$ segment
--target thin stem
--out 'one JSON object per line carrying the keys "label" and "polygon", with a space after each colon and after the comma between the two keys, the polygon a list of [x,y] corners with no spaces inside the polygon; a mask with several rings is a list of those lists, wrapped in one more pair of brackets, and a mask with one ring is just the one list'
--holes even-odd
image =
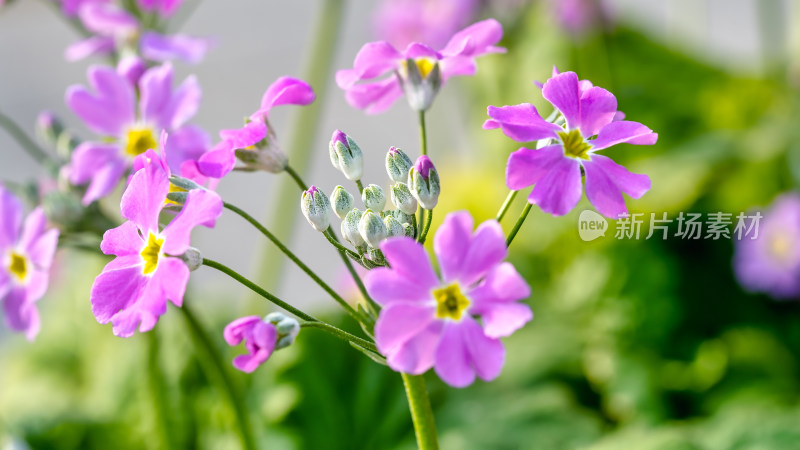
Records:
{"label": "thin stem", "polygon": [[422,375],[410,375],[405,373],[401,373],[408,401],[419,450],[435,450],[439,449],[434,418],[427,391],[424,379]]}
{"label": "thin stem", "polygon": [[507,247],[509,247],[514,238],[527,217],[532,207],[533,204],[527,203],[521,214],[507,238],[506,243]]}
{"label": "thin stem", "polygon": [[147,334],[147,362],[148,384],[149,390],[152,398],[155,415],[156,428],[161,440],[161,448],[168,449],[175,448],[169,432],[172,428],[169,422],[170,413],[167,404],[167,392],[164,381],[162,377],[162,371],[159,362],[159,356],[160,352],[157,331],[153,330]]}
{"label": "thin stem", "polygon": [[354,343],[363,348],[379,354],[378,350],[375,344],[355,336],[340,329],[323,322],[303,322],[300,328],[317,328],[346,341]]}
{"label": "thin stem", "polygon": [[353,251],[349,249],[333,238],[328,232],[328,230],[322,233],[332,245],[337,248],[340,252],[344,252],[346,254],[352,259],[357,260],[360,264],[360,255]]}
{"label": "thin stem", "polygon": [[300,189],[304,191],[308,189],[308,185],[302,180],[302,178],[294,168],[288,165],[285,170],[292,178],[295,182],[300,188]]}
{"label": "thin stem", "polygon": [[[313,159],[311,156],[320,123],[320,117],[327,95],[333,68],[333,63],[341,36],[346,28],[342,24],[345,0],[323,0],[317,15],[310,50],[306,57],[303,79],[315,88],[316,100],[313,104],[297,109],[293,122],[292,132],[288,141],[293,167],[297,174],[306,174]],[[300,215],[297,207],[298,199],[294,193],[296,180],[288,180],[279,181],[274,197],[276,201],[272,206],[272,210],[280,213],[270,213],[269,227],[282,242],[290,242]],[[282,275],[282,263],[272,248],[263,248],[258,254],[258,259],[254,267],[255,278],[261,285],[272,287],[277,285]],[[303,189],[308,189],[305,183]]]}
{"label": "thin stem", "polygon": [[359,194],[363,194],[364,187],[360,179],[355,181],[359,192]]}
{"label": "thin stem", "polygon": [[510,191],[507,197],[501,207],[496,217],[497,222],[501,222],[517,194],[519,192],[515,190],[514,191]]}
{"label": "thin stem", "polygon": [[426,210],[420,206],[419,209],[419,218],[417,232],[417,238],[418,242],[422,242],[422,235],[424,230],[425,212]]}
{"label": "thin stem", "polygon": [[433,210],[427,210],[426,220],[425,225],[419,240],[420,243],[424,244],[430,228],[432,220],[433,212]]}
{"label": "thin stem", "polygon": [[201,358],[208,366],[209,375],[217,380],[219,387],[227,397],[234,410],[237,422],[242,448],[248,450],[255,450],[256,446],[244,401],[239,391],[234,384],[226,367],[223,362],[221,354],[188,306],[185,302],[180,309],[183,313],[190,331],[191,338],[198,350],[205,354],[206,358]]}
{"label": "thin stem", "polygon": [[[380,306],[374,301],[368,293],[364,284],[351,262],[341,250],[340,254],[348,270],[362,295],[368,303],[374,310],[376,313],[380,310]],[[338,238],[332,228],[328,228],[328,232],[330,236],[334,241],[338,242]]]}
{"label": "thin stem", "polygon": [[237,214],[253,225],[257,229],[274,244],[291,260],[323,289],[353,317],[358,321],[359,317],[353,308],[327,284],[312,270],[305,264],[289,249],[260,223],[248,214],[234,205],[224,202],[223,206],[227,209]]}
{"label": "thin stem", "polygon": [[317,319],[301,311],[263,289],[237,272],[222,264],[215,261],[204,258],[203,265],[219,270],[242,284],[269,301],[302,319],[308,321],[318,321]]}
{"label": "thin stem", "polygon": [[9,135],[39,164],[45,164],[51,161],[51,157],[34,142],[25,132],[22,128],[18,125],[8,116],[1,112],[0,113],[0,127],[6,130]]}
{"label": "thin stem", "polygon": [[425,111],[419,111],[419,116],[418,114],[419,120],[420,134],[421,144],[421,155],[427,155],[427,138],[425,118]]}

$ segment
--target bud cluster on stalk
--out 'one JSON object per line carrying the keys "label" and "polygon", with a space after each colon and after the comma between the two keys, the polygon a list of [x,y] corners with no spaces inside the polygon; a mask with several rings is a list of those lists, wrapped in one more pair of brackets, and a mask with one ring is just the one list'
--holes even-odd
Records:
{"label": "bud cluster on stalk", "polygon": [[[302,194],[301,209],[308,222],[318,231],[325,232],[330,225],[330,210],[341,220],[340,231],[345,240],[352,245],[364,264],[370,267],[385,265],[385,259],[379,249],[382,241],[388,238],[402,236],[416,238],[421,231],[416,214],[419,207],[430,209],[436,206],[440,189],[438,173],[428,157],[423,155],[415,163],[399,148],[391,147],[386,154],[385,167],[389,179],[388,192],[378,184],[363,185],[361,179],[363,172],[363,153],[356,141],[339,129],[333,133],[329,146],[329,155],[333,167],[342,173],[346,179],[356,184],[361,191],[359,196],[350,193],[343,185],[336,186],[328,197],[320,190],[313,186]],[[356,205],[356,197],[361,198],[361,205]]]}

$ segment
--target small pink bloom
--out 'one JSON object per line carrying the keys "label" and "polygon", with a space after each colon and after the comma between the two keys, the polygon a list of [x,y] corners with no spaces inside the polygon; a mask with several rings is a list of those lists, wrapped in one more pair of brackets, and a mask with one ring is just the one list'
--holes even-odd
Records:
{"label": "small pink bloom", "polygon": [[244,340],[248,354],[236,356],[233,361],[233,366],[244,372],[251,373],[269,358],[275,349],[278,335],[275,325],[264,321],[258,316],[247,316],[235,320],[227,325],[224,330],[224,338],[229,345],[236,346]]}

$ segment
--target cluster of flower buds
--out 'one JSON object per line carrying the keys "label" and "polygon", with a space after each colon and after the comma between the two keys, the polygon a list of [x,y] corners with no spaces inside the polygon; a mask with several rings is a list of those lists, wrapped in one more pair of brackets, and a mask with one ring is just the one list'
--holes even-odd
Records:
{"label": "cluster of flower buds", "polygon": [[370,184],[362,188],[361,179],[363,168],[362,152],[356,141],[337,129],[333,134],[329,147],[332,165],[349,180],[355,182],[361,190],[362,210],[355,205],[355,196],[340,185],[335,187],[329,199],[323,192],[313,186],[302,194],[301,209],[308,222],[318,231],[325,232],[330,225],[329,214],[331,209],[341,221],[341,234],[353,246],[366,266],[385,265],[384,257],[378,249],[384,239],[397,236],[417,237],[421,230],[416,215],[419,206],[430,210],[436,205],[440,189],[438,173],[427,156],[420,157],[415,164],[403,151],[392,146],[386,155],[386,171],[391,181],[388,199],[392,202],[387,210],[387,195],[380,185]]}

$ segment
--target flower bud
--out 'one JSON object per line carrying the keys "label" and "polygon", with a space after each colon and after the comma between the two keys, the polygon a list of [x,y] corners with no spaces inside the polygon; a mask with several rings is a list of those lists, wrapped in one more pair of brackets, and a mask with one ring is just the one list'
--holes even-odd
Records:
{"label": "flower bud", "polygon": [[362,151],[355,141],[340,130],[336,130],[333,134],[329,145],[329,149],[331,162],[334,167],[342,172],[348,180],[355,181],[361,178],[363,170],[363,164]]}
{"label": "flower bud", "polygon": [[394,182],[403,182],[407,181],[408,173],[413,164],[410,158],[401,150],[395,147],[390,147],[390,148],[386,156],[386,169],[389,176]]}
{"label": "flower bud", "polygon": [[273,312],[264,317],[263,321],[274,325],[278,334],[275,349],[276,350],[289,346],[293,343],[300,330],[300,326],[298,322],[295,318],[285,316],[284,314],[277,312]]}
{"label": "flower bud", "polygon": [[387,215],[384,219],[384,223],[387,229],[388,237],[404,236],[405,232],[403,226],[400,222],[391,215]]}
{"label": "flower bud", "polygon": [[366,257],[372,262],[376,265],[384,265],[386,262],[384,254],[379,249],[375,248],[369,248]]}
{"label": "flower bud", "polygon": [[345,239],[355,247],[361,246],[365,243],[359,231],[359,224],[363,214],[360,210],[354,208],[346,215],[341,224],[341,232]]}
{"label": "flower bud", "polygon": [[417,210],[418,203],[412,194],[407,184],[403,182],[398,182],[391,186],[391,200],[393,205],[399,210],[406,214],[414,214]]}
{"label": "flower bud", "polygon": [[197,189],[205,189],[194,181],[180,176],[172,175],[169,179],[170,183],[174,186],[182,189],[186,191]]}
{"label": "flower bud", "polygon": [[402,224],[411,224],[414,219],[413,215],[404,212],[400,210],[393,210],[389,212],[396,220]]}
{"label": "flower bud", "polygon": [[329,214],[331,209],[330,203],[328,197],[320,190],[316,186],[311,186],[309,190],[303,192],[301,199],[301,209],[308,222],[318,231],[323,232],[329,228],[330,222]]}
{"label": "flower bud", "polygon": [[440,192],[440,183],[438,173],[430,159],[426,155],[422,155],[417,160],[414,166],[409,173],[408,183],[411,193],[423,208],[431,210],[437,205]]}
{"label": "flower bud", "polygon": [[388,231],[385,224],[379,215],[368,209],[361,218],[358,227],[361,236],[368,245],[374,248],[378,248],[381,241],[388,237]]}
{"label": "flower bud", "polygon": [[386,202],[386,198],[382,188],[379,185],[371,184],[363,189],[362,196],[362,200],[367,209],[380,212],[384,209]]}
{"label": "flower bud", "polygon": [[56,117],[54,113],[48,110],[44,110],[37,116],[36,125],[36,134],[42,141],[49,145],[55,145],[59,136],[64,130],[63,123]]}
{"label": "flower bud", "polygon": [[334,212],[340,219],[344,219],[346,215],[353,207],[354,197],[340,185],[337,185],[331,195],[331,202]]}
{"label": "flower bud", "polygon": [[416,237],[414,227],[408,223],[404,223],[402,224],[404,231],[404,236],[414,238]]}
{"label": "flower bud", "polygon": [[186,264],[190,271],[194,271],[201,267],[203,262],[203,257],[200,251],[194,247],[190,247],[183,253],[178,257]]}
{"label": "flower bud", "polygon": [[431,105],[442,84],[442,79],[440,67],[438,61],[432,60],[428,58],[421,58],[413,59],[409,58],[403,62],[402,69],[399,71],[401,83],[411,108],[417,111],[426,111]]}

